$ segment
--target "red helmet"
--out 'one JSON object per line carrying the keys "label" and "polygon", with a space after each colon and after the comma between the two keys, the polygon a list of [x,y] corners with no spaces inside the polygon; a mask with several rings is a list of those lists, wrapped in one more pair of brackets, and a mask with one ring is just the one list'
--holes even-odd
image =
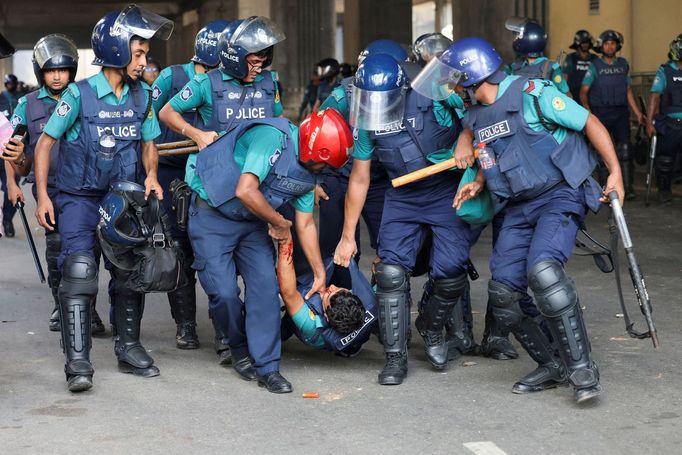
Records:
{"label": "red helmet", "polygon": [[350,152],[353,145],[353,138],[349,127],[342,115],[334,109],[329,108],[309,115],[301,124],[299,128],[299,154],[301,163],[325,163],[336,168],[342,167],[348,161]]}

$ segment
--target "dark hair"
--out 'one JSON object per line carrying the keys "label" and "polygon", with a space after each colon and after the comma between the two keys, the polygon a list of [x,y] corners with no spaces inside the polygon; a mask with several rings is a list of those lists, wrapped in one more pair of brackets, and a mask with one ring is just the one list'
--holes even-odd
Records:
{"label": "dark hair", "polygon": [[326,311],[329,326],[343,335],[350,333],[362,327],[365,315],[365,309],[359,297],[346,290],[340,290],[331,297],[329,306]]}
{"label": "dark hair", "polygon": [[138,35],[134,35],[130,38],[129,42],[136,41],[138,41],[140,45],[144,44],[149,42],[149,40]]}

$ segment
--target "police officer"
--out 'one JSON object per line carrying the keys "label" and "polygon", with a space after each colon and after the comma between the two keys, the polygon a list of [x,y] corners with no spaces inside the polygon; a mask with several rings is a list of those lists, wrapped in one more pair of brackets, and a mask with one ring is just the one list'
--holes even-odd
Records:
{"label": "police officer", "polygon": [[[55,211],[47,190],[50,149],[61,136],[56,185],[60,192],[56,202],[59,215],[62,247],[59,259],[62,275],[59,291],[63,346],[66,356],[65,373],[69,390],[75,392],[90,389],[94,372],[89,357],[90,345],[90,305],[96,294],[98,272],[94,257],[96,227],[100,219],[99,202],[113,180],[125,180],[144,183],[145,196],[154,190],[160,200],[164,196],[156,176],[158,153],[153,141],[160,133],[156,116],[151,106],[151,88],[140,81],[152,36],[167,40],[173,28],[172,21],[130,4],[125,9],[108,13],[94,27],[92,37],[95,64],[103,67],[101,72],[69,86],[49,120],[36,146],[35,167],[38,202],[36,213],[39,223],[48,230],[54,230]],[[110,287],[116,333],[115,348],[120,371],[147,377],[159,375],[159,371],[139,340],[144,295],[130,290],[125,284],[130,273],[110,266],[112,280]]]}
{"label": "police officer", "polygon": [[[266,17],[254,16],[247,19],[230,22],[218,36],[218,58],[221,66],[204,73],[198,72],[159,112],[159,117],[169,130],[194,140],[201,150],[209,144],[221,133],[240,123],[251,119],[275,117],[281,115],[283,110],[277,85],[277,73],[263,69],[272,63],[274,45],[286,38],[276,24]],[[221,324],[210,314],[216,333],[215,349],[221,365],[227,365],[232,361],[225,333],[220,331]],[[196,165],[196,156],[190,156],[186,165],[187,172],[193,172]],[[212,33],[215,37],[219,24]]]}
{"label": "police officer", "polygon": [[[18,101],[20,95],[18,91],[18,78],[13,74],[7,74],[4,78],[4,85],[6,90],[0,93],[0,112],[9,120],[10,120]],[[5,166],[0,166],[0,188],[3,192],[3,204],[2,208],[3,214],[3,225],[6,237],[14,237],[15,231],[12,220],[16,212],[16,209],[9,199],[8,180],[8,176],[6,175]],[[14,184],[18,186],[18,176],[14,176]]]}
{"label": "police officer", "polygon": [[[195,41],[195,53],[190,62],[182,65],[172,65],[162,71],[153,86],[152,95],[154,111],[158,114],[162,107],[198,74],[203,74],[219,65],[218,48],[218,38],[230,22],[223,20],[218,20],[207,23],[197,34]],[[171,197],[163,199],[163,206],[171,221],[173,239],[183,256],[182,264],[188,280],[187,284],[168,294],[172,315],[177,325],[176,338],[176,347],[180,349],[199,349],[199,342],[196,332],[196,308],[195,273],[191,266],[193,259],[193,253],[187,233],[178,227],[176,212],[172,209]],[[184,180],[185,168],[187,161],[187,155],[159,157],[158,178],[166,194],[169,194],[170,183],[175,179]],[[156,143],[166,143],[186,139],[162,123],[161,134]],[[195,127],[200,127],[200,119],[195,109],[191,109],[181,115],[185,122]],[[227,356],[228,352],[226,348],[218,351],[218,354]]]}
{"label": "police officer", "polygon": [[672,201],[671,183],[676,160],[682,150],[682,33],[670,43],[668,56],[670,60],[665,64],[661,65],[657,71],[649,96],[649,112],[647,116],[647,134],[651,137],[658,132],[659,137],[655,162],[656,168],[656,181],[658,189],[659,201],[666,203]]}
{"label": "police officer", "polygon": [[[36,78],[40,84],[40,89],[20,98],[11,120],[12,126],[23,125],[27,127],[27,149],[24,155],[24,142],[17,142],[13,166],[7,166],[9,199],[14,206],[18,200],[24,200],[23,192],[15,182],[15,175],[27,176],[26,181],[33,183],[32,192],[35,199],[37,194],[34,175],[32,171],[35,147],[45,125],[60,99],[62,93],[69,83],[74,81],[78,63],[77,47],[70,37],[59,34],[54,34],[41,38],[35,45],[32,59]],[[46,261],[48,269],[48,281],[54,300],[54,306],[49,323],[49,330],[60,331],[58,293],[58,289],[61,276],[57,261],[61,248],[61,238],[57,228],[55,230],[46,230]],[[50,156],[50,163],[47,186],[49,198],[55,201],[58,191],[56,185],[56,171],[60,144],[56,144]],[[102,334],[106,330],[93,304],[92,325],[92,334]]]}
{"label": "police officer", "polygon": [[[387,363],[377,378],[382,385],[396,385],[402,383],[407,373],[407,335],[410,323],[408,306],[409,292],[409,275],[415,264],[418,248],[427,229],[432,231],[434,239],[429,264],[434,282],[433,295],[425,307],[423,332],[427,359],[438,370],[446,368],[448,359],[448,345],[442,336],[446,318],[460,299],[466,287],[466,266],[471,240],[471,230],[465,222],[458,218],[448,199],[454,195],[461,174],[446,172],[397,189],[389,188],[386,192],[378,243],[378,255],[381,261],[376,267],[377,301],[379,309],[379,325]],[[433,155],[451,155],[461,124],[452,106],[463,104],[455,94],[443,102],[435,102],[408,88],[406,75],[398,62],[386,54],[370,54],[360,65],[353,81],[351,123],[358,131],[355,143],[353,168],[347,193],[343,234],[333,260],[346,267],[356,251],[355,231],[370,181],[370,159],[375,153],[391,178],[428,166]]]}
{"label": "police officer", "polygon": [[326,58],[316,63],[317,72],[320,82],[317,92],[317,98],[312,108],[313,112],[319,111],[321,103],[323,103],[331,93],[334,88],[339,84],[337,79],[340,72],[340,66],[338,60],[331,58]]}
{"label": "police officer", "polygon": [[148,85],[153,86],[155,82],[158,78],[161,70],[161,66],[159,62],[148,57],[147,61],[147,65],[143,72],[143,79]]}
{"label": "police officer", "polygon": [[[565,273],[564,266],[572,252],[577,231],[588,209],[598,211],[601,189],[591,176],[597,162],[580,133],[584,131],[610,171],[602,201],[607,201],[606,193],[615,190],[621,199],[624,193],[618,161],[606,130],[596,117],[585,110],[546,81],[516,76],[505,76],[500,70],[502,59],[490,44],[479,38],[465,38],[454,43],[439,59],[450,69],[450,76],[434,83],[470,91],[478,104],[469,109],[464,120],[465,128],[459,140],[474,144],[479,148],[478,161],[480,166],[476,181],[463,186],[454,201],[456,206],[479,193],[485,185],[496,199],[504,220],[490,261],[492,277],[488,289],[495,317],[507,326],[539,366],[513,386],[513,393],[527,393],[557,386],[568,381],[574,388],[576,401],[581,403],[601,394],[598,370],[590,355],[590,347],[575,284]],[[536,320],[520,310],[519,299],[529,285],[558,348],[559,359]],[[466,161],[473,163],[473,152]]]}
{"label": "police officer", "polygon": [[595,59],[590,63],[583,79],[580,94],[580,101],[583,106],[591,111],[604,125],[610,133],[616,148],[622,171],[626,194],[626,199],[631,200],[636,196],[633,188],[634,172],[634,157],[630,144],[630,115],[628,105],[636,117],[638,124],[642,125],[644,118],[636,103],[631,87],[631,79],[629,75],[629,64],[625,58],[615,56],[621,50],[624,40],[622,34],[613,30],[606,30],[600,34],[597,45],[597,51],[601,53],[602,57]]}
{"label": "police officer", "polygon": [[547,59],[544,55],[545,48],[547,43],[547,34],[544,28],[535,20],[522,17],[512,17],[506,21],[505,27],[514,33],[514,39],[511,46],[519,58],[510,64],[507,70],[507,74],[521,75],[532,78],[540,78],[549,80],[563,93],[569,93],[569,87],[564,78],[560,65]]}
{"label": "police officer", "polygon": [[585,30],[579,30],[575,33],[573,42],[569,47],[575,50],[567,56],[563,66],[563,70],[564,76],[568,84],[572,98],[578,101],[583,78],[590,64],[593,60],[599,57],[591,51],[594,45],[594,40],[591,34]]}
{"label": "police officer", "polygon": [[4,84],[5,90],[0,93],[0,112],[9,120],[17,105],[19,97],[21,96],[18,90],[18,84],[19,82],[17,76],[13,74],[7,74],[4,78]]}
{"label": "police officer", "polygon": [[[289,201],[296,211],[296,229],[304,253],[313,270],[314,282],[306,298],[325,288],[325,271],[320,257],[317,233],[312,214],[314,178],[310,171],[317,172],[328,165],[339,166],[346,162],[348,150],[342,146],[351,140],[347,129],[338,129],[338,121],[325,125],[331,132],[301,128],[300,137],[298,128],[286,120],[271,118],[243,122],[198,154],[195,167],[188,166],[186,178],[194,193],[189,215],[189,234],[195,253],[194,265],[203,288],[208,293],[211,314],[229,340],[235,371],[246,380],[256,380],[273,393],[291,393],[291,384],[278,372],[281,350],[279,302],[274,268],[275,260],[272,239],[278,241],[289,238],[291,223],[275,210]],[[236,275],[238,269],[245,284],[245,297],[242,303]],[[337,114],[321,111],[312,115],[324,118]],[[323,144],[333,144],[324,148],[318,145],[318,140]],[[334,143],[326,138],[336,135]]]}

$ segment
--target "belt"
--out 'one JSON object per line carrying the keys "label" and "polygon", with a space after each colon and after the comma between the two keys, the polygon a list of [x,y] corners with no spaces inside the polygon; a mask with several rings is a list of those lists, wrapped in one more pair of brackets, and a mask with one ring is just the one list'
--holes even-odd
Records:
{"label": "belt", "polygon": [[198,196],[196,196],[195,201],[195,205],[200,208],[207,209],[212,209],[215,207],[210,206],[208,202],[202,198]]}

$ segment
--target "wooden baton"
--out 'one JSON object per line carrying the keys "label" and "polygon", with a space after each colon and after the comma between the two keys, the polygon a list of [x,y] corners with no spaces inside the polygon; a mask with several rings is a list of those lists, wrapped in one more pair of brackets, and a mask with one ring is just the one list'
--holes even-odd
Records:
{"label": "wooden baton", "polygon": [[[430,176],[447,170],[457,166],[454,157],[439,163],[420,169],[396,178],[391,181],[393,187],[395,188],[417,181],[421,180]],[[478,148],[474,152],[474,158],[478,158]]]}
{"label": "wooden baton", "polygon": [[158,152],[159,156],[167,156],[184,155],[188,154],[197,153],[199,150],[198,146],[194,145],[194,146],[185,147],[181,147],[170,149],[160,149]]}
{"label": "wooden baton", "polygon": [[196,146],[195,142],[191,140],[187,140],[183,141],[172,142],[157,144],[156,146],[158,150],[166,150],[182,148]]}

